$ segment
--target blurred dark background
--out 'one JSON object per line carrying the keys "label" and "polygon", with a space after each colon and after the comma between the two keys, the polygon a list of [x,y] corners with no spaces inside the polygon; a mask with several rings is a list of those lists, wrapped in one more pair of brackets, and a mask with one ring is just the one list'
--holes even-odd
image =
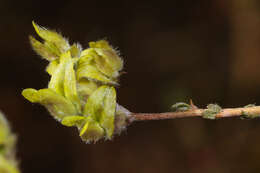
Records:
{"label": "blurred dark background", "polygon": [[260,172],[259,160],[260,156],[260,120],[245,121],[235,118],[213,121],[194,118],[135,123],[119,136],[115,137],[113,141],[100,142],[96,144],[85,144],[81,141],[75,128],[64,127],[55,121],[42,106],[30,103],[21,96],[21,90],[29,87],[38,89],[46,87],[49,77],[45,71],[47,63],[33,52],[28,41],[28,34],[36,35],[31,24],[32,19],[42,26],[62,31],[63,35],[69,38],[71,43],[77,41],[87,48],[89,41],[106,38],[113,45],[119,49],[125,61],[125,73],[121,78],[121,85],[118,89],[118,102],[133,112],[160,112],[169,111],[170,106],[178,101],[188,101],[191,97],[197,106],[205,107],[207,103],[217,103],[224,107],[237,107],[252,103],[260,104],[260,4],[258,0],[198,0],[140,1],[136,0],[128,1],[124,0],[120,1],[74,1],[70,0],[58,1],[51,0],[39,1],[32,0],[28,1],[0,0],[0,46],[1,60],[0,77],[1,81],[0,90],[0,109],[6,114],[19,138],[17,153],[20,160],[20,166],[23,173],[66,173],[133,172],[137,173],[142,172],[154,173],[161,172],[223,173],[234,172]]}

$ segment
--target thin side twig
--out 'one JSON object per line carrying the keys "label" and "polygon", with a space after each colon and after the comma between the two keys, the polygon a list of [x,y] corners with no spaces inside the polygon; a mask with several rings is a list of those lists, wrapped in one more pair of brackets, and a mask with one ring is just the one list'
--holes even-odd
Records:
{"label": "thin side twig", "polygon": [[[133,121],[139,121],[154,120],[173,119],[177,118],[196,117],[203,117],[203,112],[207,110],[208,109],[202,109],[194,108],[192,109],[187,111],[159,113],[132,113],[130,114],[132,122]],[[260,106],[251,106],[253,107],[237,108],[229,108],[223,109],[218,113],[214,116],[217,118],[235,117],[239,117],[244,115],[245,113],[249,115],[260,115]]]}

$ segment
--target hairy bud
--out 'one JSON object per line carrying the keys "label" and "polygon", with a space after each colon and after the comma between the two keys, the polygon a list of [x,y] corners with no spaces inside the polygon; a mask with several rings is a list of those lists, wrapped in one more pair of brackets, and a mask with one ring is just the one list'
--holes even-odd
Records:
{"label": "hairy bud", "polygon": [[107,41],[103,40],[89,43],[89,48],[82,50],[79,44],[70,45],[66,39],[56,32],[39,26],[33,22],[33,25],[38,35],[43,39],[43,44],[30,36],[30,41],[33,48],[40,56],[49,61],[49,64],[46,70],[51,76],[48,86],[48,88],[37,90],[31,88],[23,90],[22,95],[28,100],[33,103],[39,103],[47,108],[51,115],[62,124],[69,127],[74,126],[78,128],[80,136],[84,142],[95,142],[102,138],[107,139],[112,139],[113,135],[126,127],[126,118],[127,114],[118,111],[116,100],[116,91],[114,87],[118,85],[118,78],[123,66],[123,61],[115,50],[111,47]]}

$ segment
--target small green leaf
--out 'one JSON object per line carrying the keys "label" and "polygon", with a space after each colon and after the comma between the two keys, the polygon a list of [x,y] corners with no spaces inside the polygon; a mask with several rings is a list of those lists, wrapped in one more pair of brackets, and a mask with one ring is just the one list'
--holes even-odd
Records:
{"label": "small green leaf", "polygon": [[257,105],[253,104],[249,104],[243,107],[246,108],[255,107]]}
{"label": "small green leaf", "polygon": [[216,119],[216,113],[209,110],[205,110],[202,114],[202,117],[206,119],[211,119],[212,120]]}
{"label": "small green leaf", "polygon": [[191,106],[188,104],[182,102],[178,102],[180,103],[177,103],[171,106],[171,108],[174,112],[183,111],[187,111],[191,109]]}
{"label": "small green leaf", "polygon": [[103,128],[99,125],[99,123],[95,121],[89,117],[88,117],[85,124],[80,130],[80,138],[81,136],[82,140],[88,142],[86,143],[95,142],[99,140],[104,137],[105,132],[104,132]]}
{"label": "small green leaf", "polygon": [[259,114],[254,114],[244,111],[241,112],[241,117],[239,118],[244,119],[250,119],[259,118],[260,116]]}
{"label": "small green leaf", "polygon": [[[246,111],[242,111],[241,119],[252,119],[260,117],[260,115],[258,114],[249,113]],[[243,107],[246,108],[254,107],[257,105],[253,104],[249,104]]]}
{"label": "small green leaf", "polygon": [[51,89],[42,89],[40,90],[30,89],[31,88],[23,90],[22,95],[28,100],[33,103],[39,103],[46,107],[53,116],[54,118],[58,120],[62,120],[65,116],[74,115],[75,115],[79,112],[77,112],[75,106],[72,104],[73,103],[64,97],[58,94],[54,91]]}
{"label": "small green leaf", "polygon": [[220,112],[221,112],[222,109],[219,105],[215,104],[209,104],[207,107],[207,109],[203,111],[202,116],[203,118],[210,119],[216,119],[216,115]]}
{"label": "small green leaf", "polygon": [[64,117],[62,121],[61,120],[62,125],[70,127],[72,126],[76,126],[80,127],[82,124],[86,119],[86,117],[77,115],[73,116],[68,116]]}
{"label": "small green leaf", "polygon": [[209,104],[207,107],[208,109],[214,112],[219,113],[222,109],[219,105],[215,104]]}
{"label": "small green leaf", "polygon": [[32,22],[33,26],[35,29],[35,30],[40,37],[47,42],[53,43],[54,46],[58,48],[58,50],[62,53],[66,51],[70,48],[68,41],[59,34],[57,32],[49,30],[38,25],[34,22]]}

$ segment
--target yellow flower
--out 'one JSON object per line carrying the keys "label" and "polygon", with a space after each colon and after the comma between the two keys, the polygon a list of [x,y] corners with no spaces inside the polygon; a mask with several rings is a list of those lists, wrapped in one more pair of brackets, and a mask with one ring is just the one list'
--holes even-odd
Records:
{"label": "yellow flower", "polygon": [[114,49],[104,40],[89,43],[90,48],[81,51],[81,46],[78,44],[69,45],[68,41],[55,31],[48,30],[39,26],[33,22],[33,25],[38,35],[43,39],[43,44],[30,36],[30,41],[33,48],[38,54],[49,61],[49,64],[46,70],[51,76],[48,86],[48,88],[37,90],[31,88],[23,90],[22,95],[28,100],[33,103],[39,103],[46,107],[52,116],[66,126],[76,126],[79,130],[80,135],[83,140],[87,142],[97,141],[102,138],[111,139],[115,131],[116,103],[116,92],[114,86],[117,85],[117,80],[120,71],[123,67],[123,62]]}

